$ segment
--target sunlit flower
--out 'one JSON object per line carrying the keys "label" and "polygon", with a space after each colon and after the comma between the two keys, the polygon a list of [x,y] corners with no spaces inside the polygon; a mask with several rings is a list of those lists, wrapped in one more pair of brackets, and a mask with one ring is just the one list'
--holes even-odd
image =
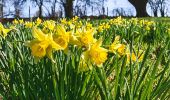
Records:
{"label": "sunlit flower", "polygon": [[3,23],[0,23],[0,34],[4,39],[6,37],[9,31],[11,31],[11,29],[3,28],[5,27],[1,24]]}
{"label": "sunlit flower", "polygon": [[143,60],[143,55],[144,57],[143,51],[140,50],[138,54],[133,53],[135,52],[130,53],[130,51],[126,52],[127,60],[127,62],[129,62],[131,57],[131,60],[135,62],[135,61],[140,62]]}
{"label": "sunlit flower", "polygon": [[114,53],[118,53],[117,52],[121,55],[122,55],[126,52],[125,51],[126,46],[125,45],[120,43],[119,38],[120,40],[120,36],[116,36],[114,41],[110,46],[109,48],[110,52]]}
{"label": "sunlit flower", "polygon": [[15,19],[11,22],[14,24],[19,24],[19,21],[16,19]]}
{"label": "sunlit flower", "polygon": [[36,26],[40,25],[42,22],[43,21],[39,18],[37,18],[35,22]]}
{"label": "sunlit flower", "polygon": [[33,26],[33,22],[25,22],[25,27],[28,28],[32,28]]}
{"label": "sunlit flower", "polygon": [[80,40],[81,46],[89,47],[89,45],[90,45],[96,41],[96,40],[93,36],[95,32],[95,30],[93,29],[87,30],[83,29],[78,31],[77,32],[79,42]]}
{"label": "sunlit flower", "polygon": [[43,23],[44,27],[49,29],[49,30],[53,31],[55,26],[55,21],[50,20],[48,21],[44,21]]}
{"label": "sunlit flower", "polygon": [[44,34],[41,30],[34,27],[33,30],[33,36],[35,39],[31,41],[26,43],[26,45],[30,47],[32,52],[32,55],[38,58],[41,58],[45,56],[46,55],[51,59],[53,60],[52,55],[52,49],[57,50],[62,50],[63,48],[59,45],[53,41],[52,34]]}
{"label": "sunlit flower", "polygon": [[62,22],[60,23],[66,25],[67,24],[67,20],[64,18],[60,20]]}
{"label": "sunlit flower", "polygon": [[[102,41],[100,38],[97,42],[96,40],[96,44],[95,42],[89,49],[90,50],[85,51],[82,55],[85,59],[84,59],[86,63],[87,64],[93,63],[91,64],[96,65],[98,65],[96,66],[101,67],[103,63],[107,60],[107,49],[100,47],[102,45]],[[90,66],[89,64],[88,66]]]}
{"label": "sunlit flower", "polygon": [[56,30],[56,34],[53,35],[54,41],[58,44],[63,48],[66,49],[68,45],[69,41],[69,32],[66,32],[66,31],[63,26],[59,25],[57,25]]}

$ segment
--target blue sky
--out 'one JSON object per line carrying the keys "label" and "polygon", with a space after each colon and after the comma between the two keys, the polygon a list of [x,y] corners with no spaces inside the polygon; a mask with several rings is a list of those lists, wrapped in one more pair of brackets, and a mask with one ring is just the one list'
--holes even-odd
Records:
{"label": "blue sky", "polygon": [[[131,11],[134,16],[136,13],[134,7],[127,1],[129,0],[107,0],[105,3],[105,7],[108,7],[109,11],[109,15],[111,16],[113,15],[112,13],[113,9],[120,8],[122,8],[126,11]],[[31,17],[35,16],[36,11],[38,11],[38,9],[35,5],[34,3],[32,6],[32,2],[31,4],[28,0],[24,5],[22,9],[22,16],[20,17],[28,17],[29,13],[28,11],[29,9],[29,5],[31,8]],[[7,3],[6,7],[5,8],[5,12],[13,11],[14,9],[15,8],[11,5],[13,4]],[[87,14],[87,15],[91,15],[92,13],[91,14],[91,9],[88,9]],[[150,15],[153,15],[150,13],[151,11],[149,8],[151,7],[147,6],[148,9],[147,10]],[[44,8],[43,7],[44,15],[47,13],[47,10]],[[51,8],[49,4],[45,4],[45,5],[47,8]],[[95,15],[99,14],[98,13],[97,10],[94,14]],[[169,14],[170,16],[170,12],[168,12]]]}

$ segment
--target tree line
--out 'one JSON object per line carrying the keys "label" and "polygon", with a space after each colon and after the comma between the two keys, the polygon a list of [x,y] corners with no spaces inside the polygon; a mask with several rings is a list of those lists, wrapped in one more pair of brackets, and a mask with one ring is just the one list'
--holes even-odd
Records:
{"label": "tree line", "polygon": [[[38,10],[37,15],[39,17],[43,17],[43,7],[47,10],[48,14],[48,16],[55,17],[57,12],[58,16],[60,16],[64,15],[66,17],[72,17],[76,15],[81,16],[85,16],[87,13],[87,8],[91,8],[92,13],[96,11],[96,10],[102,15],[108,14],[108,8],[105,8],[104,6],[104,2],[108,1],[106,0],[29,0],[31,3],[32,4],[38,6]],[[139,17],[148,17],[149,15],[147,12],[147,4],[149,4],[151,10],[154,16],[156,17],[158,16],[158,12],[160,12],[160,13],[163,18],[167,13],[168,9],[168,1],[170,0],[128,0],[134,7],[136,11],[136,16]],[[14,7],[14,11],[15,11],[14,15],[15,17],[19,17],[21,9],[23,8],[23,6],[28,0],[0,0],[0,15],[1,17],[5,16],[3,7],[4,9],[5,4],[10,2]],[[121,14],[123,11],[122,9],[118,9],[114,11],[116,11]],[[51,5],[51,8],[48,8],[45,6],[47,3]],[[59,6],[58,9],[57,8],[57,6]],[[56,11],[57,9],[59,11]],[[30,7],[29,10],[30,12]],[[99,10],[100,9],[102,10]]]}

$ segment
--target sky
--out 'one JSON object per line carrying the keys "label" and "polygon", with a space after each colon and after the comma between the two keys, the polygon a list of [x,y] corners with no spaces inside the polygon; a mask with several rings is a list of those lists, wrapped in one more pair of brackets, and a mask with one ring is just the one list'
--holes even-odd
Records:
{"label": "sky", "polygon": [[[136,12],[134,8],[128,1],[129,0],[107,0],[104,5],[105,5],[105,8],[109,7],[108,8],[108,12],[109,16],[112,16],[113,15],[112,11],[114,10],[112,9],[123,8],[126,12],[131,11],[133,16],[134,14],[135,16]],[[29,2],[31,1],[27,1],[23,6],[22,10],[22,14],[21,17],[28,17],[29,15],[29,5],[31,9],[31,17],[35,16],[36,11],[38,11],[38,7],[36,7],[36,5],[32,3]],[[14,8],[10,2],[8,4],[7,2],[5,9],[4,9],[7,13],[14,10]],[[92,14],[91,9],[88,9],[87,11],[87,15],[91,15]],[[154,14],[150,13],[151,11],[149,6],[146,7],[148,8],[147,11],[150,15],[152,15]],[[44,16],[47,12],[46,8],[43,8],[43,9],[44,14],[43,12]],[[46,4],[44,5],[48,8],[52,8],[50,6],[50,4]],[[95,13],[94,11],[94,15],[97,15],[98,14],[97,10]],[[168,12],[169,14],[170,16],[170,12]],[[9,16],[7,17],[11,17],[13,16]]]}

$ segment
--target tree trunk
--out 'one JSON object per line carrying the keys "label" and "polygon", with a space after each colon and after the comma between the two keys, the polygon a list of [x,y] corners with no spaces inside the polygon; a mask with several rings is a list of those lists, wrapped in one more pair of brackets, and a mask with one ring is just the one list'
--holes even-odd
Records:
{"label": "tree trunk", "polygon": [[73,0],[66,0],[65,4],[64,5],[65,17],[72,18],[73,16]]}
{"label": "tree trunk", "polygon": [[161,13],[161,17],[165,17],[165,12],[166,11],[162,10],[159,12]]}
{"label": "tree trunk", "polygon": [[127,0],[135,7],[136,11],[136,16],[139,17],[145,17],[149,16],[146,10],[146,7],[148,0]]}
{"label": "tree trunk", "polygon": [[158,14],[156,9],[154,12],[153,10],[154,16],[154,17],[158,17]]}
{"label": "tree trunk", "polygon": [[40,5],[39,8],[39,16],[41,19],[42,15],[42,5]]}
{"label": "tree trunk", "polygon": [[163,3],[161,3],[160,10],[161,17],[165,17],[165,6],[164,8]]}
{"label": "tree trunk", "polygon": [[4,4],[3,6],[4,2],[5,1],[1,0],[0,3],[0,18],[3,18],[3,8]]}

